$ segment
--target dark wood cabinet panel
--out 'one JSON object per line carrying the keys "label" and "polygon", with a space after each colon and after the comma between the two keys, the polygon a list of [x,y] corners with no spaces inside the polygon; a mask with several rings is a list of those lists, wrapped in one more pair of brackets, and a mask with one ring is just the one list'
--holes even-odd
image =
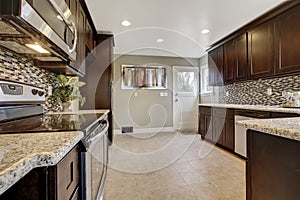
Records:
{"label": "dark wood cabinet panel", "polygon": [[77,147],[69,153],[68,156],[63,159],[56,167],[56,171],[57,191],[57,200],[66,200],[70,199],[73,193],[76,189],[78,187],[79,181],[79,147]]}
{"label": "dark wood cabinet panel", "polygon": [[206,130],[206,115],[202,114],[200,114],[199,117],[199,134],[203,137],[201,138],[205,138],[207,128]]}
{"label": "dark wood cabinet panel", "polygon": [[214,142],[221,145],[223,144],[223,139],[225,134],[224,129],[225,125],[225,121],[224,117],[217,117],[213,116],[213,142]]}
{"label": "dark wood cabinet panel", "polygon": [[287,199],[292,200],[299,200],[300,171],[299,173],[300,165],[300,158],[299,153],[300,145],[299,141],[292,140],[255,131],[247,131],[247,143],[248,161],[246,165],[247,200],[264,200],[268,199],[277,200]]}
{"label": "dark wood cabinet panel", "polygon": [[86,26],[85,28],[86,36],[86,47],[88,48],[88,52],[92,52],[94,48],[94,35],[90,24],[86,18],[86,24],[85,22]]}
{"label": "dark wood cabinet panel", "polygon": [[0,196],[0,200],[42,200],[46,199],[53,200],[79,200],[78,194],[79,190],[79,178],[80,174],[79,167],[79,146],[76,146],[55,166],[35,168],[33,169],[15,184]]}
{"label": "dark wood cabinet panel", "polygon": [[226,83],[230,83],[234,81],[235,79],[235,73],[237,66],[236,48],[236,44],[235,40],[232,40],[224,44],[224,82]]}
{"label": "dark wood cabinet panel", "polygon": [[217,48],[208,53],[208,59],[209,77],[209,84],[212,85],[222,85],[223,83],[223,46],[221,46]]}
{"label": "dark wood cabinet panel", "polygon": [[214,108],[200,106],[199,109],[199,134],[201,134],[202,138],[217,144],[220,145],[228,150],[233,151],[234,149],[234,109]]}
{"label": "dark wood cabinet panel", "polygon": [[78,35],[77,50],[77,54],[76,65],[79,66],[80,66],[80,70],[84,73],[85,73],[85,67],[86,49],[85,42],[86,44],[85,25],[86,21],[85,14],[82,8],[80,7],[79,6],[78,13],[78,24],[77,26],[78,30]]}
{"label": "dark wood cabinet panel", "polygon": [[[82,109],[107,109],[111,110],[112,81],[113,68],[112,67],[113,63],[112,62],[113,48],[114,42],[113,35],[105,34],[98,34],[96,37],[96,46],[95,51],[96,53],[93,60],[87,67],[86,76],[79,79],[87,84],[79,89],[85,98],[86,96],[86,102]],[[109,138],[112,142],[113,135],[113,131],[112,112],[108,113],[109,124],[110,124],[108,132],[109,132]]]}
{"label": "dark wood cabinet panel", "polygon": [[248,61],[248,57],[247,52],[248,54],[247,39],[247,33],[244,33],[235,39],[236,57],[237,61],[237,65],[235,75],[235,79],[238,80],[246,80],[247,78]]}
{"label": "dark wood cabinet panel", "polygon": [[222,145],[229,149],[233,151],[234,149],[234,121],[235,120],[226,118],[225,121],[225,131],[224,131],[225,133],[223,137],[223,143]]}
{"label": "dark wood cabinet panel", "polygon": [[249,69],[250,77],[253,78],[260,77],[264,77],[268,76],[273,75],[274,71],[274,40],[273,42],[274,34],[274,24],[272,20],[255,27],[248,32],[248,49]]}
{"label": "dark wood cabinet panel", "polygon": [[299,21],[300,17],[300,6],[291,9],[276,18],[275,19],[275,42],[276,64],[276,73],[278,74],[291,72],[300,71],[300,58],[299,54],[300,50],[300,25]]}
{"label": "dark wood cabinet panel", "polygon": [[50,195],[50,199],[63,200],[67,200],[71,199],[71,198],[78,188],[79,186],[79,177],[80,173],[79,166],[79,148],[77,145],[71,152],[70,151],[66,157],[55,166],[50,168],[49,173],[49,179],[52,184],[50,184],[49,195]]}

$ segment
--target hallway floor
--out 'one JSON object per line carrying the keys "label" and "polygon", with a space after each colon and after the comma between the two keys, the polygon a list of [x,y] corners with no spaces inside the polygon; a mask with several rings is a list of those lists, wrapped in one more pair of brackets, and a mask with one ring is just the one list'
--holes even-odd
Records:
{"label": "hallway floor", "polygon": [[110,149],[109,165],[105,195],[105,200],[207,200],[242,200],[246,199],[245,172],[245,161],[223,150],[200,139],[200,135],[193,133],[184,133],[170,132],[170,133],[119,135],[115,136],[114,144]]}

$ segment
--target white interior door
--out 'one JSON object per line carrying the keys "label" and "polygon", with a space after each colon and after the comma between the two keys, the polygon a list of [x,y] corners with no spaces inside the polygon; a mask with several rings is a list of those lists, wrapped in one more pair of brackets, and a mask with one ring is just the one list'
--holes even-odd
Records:
{"label": "white interior door", "polygon": [[186,130],[197,129],[198,125],[198,108],[199,74],[198,69],[194,67],[190,66],[174,66],[173,69],[173,122],[175,130]]}

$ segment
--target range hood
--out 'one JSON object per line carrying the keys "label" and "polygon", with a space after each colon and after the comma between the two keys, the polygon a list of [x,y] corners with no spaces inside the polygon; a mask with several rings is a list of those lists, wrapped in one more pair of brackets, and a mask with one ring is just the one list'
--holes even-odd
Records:
{"label": "range hood", "polygon": [[34,59],[35,63],[42,66],[52,66],[59,63],[60,67],[64,64],[67,69],[67,71],[75,74],[84,75],[84,72],[70,65],[70,63],[75,63],[76,57],[77,31],[74,17],[66,4],[64,0],[0,0],[0,46],[21,55],[28,56]]}

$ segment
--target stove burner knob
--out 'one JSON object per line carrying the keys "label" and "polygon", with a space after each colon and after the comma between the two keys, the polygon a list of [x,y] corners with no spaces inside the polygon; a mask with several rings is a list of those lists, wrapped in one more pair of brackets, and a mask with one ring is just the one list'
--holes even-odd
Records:
{"label": "stove burner knob", "polygon": [[45,95],[44,94],[44,92],[40,91],[38,91],[38,95],[41,96]]}
{"label": "stove burner knob", "polygon": [[35,95],[38,93],[38,90],[34,89],[32,89],[32,94]]}

